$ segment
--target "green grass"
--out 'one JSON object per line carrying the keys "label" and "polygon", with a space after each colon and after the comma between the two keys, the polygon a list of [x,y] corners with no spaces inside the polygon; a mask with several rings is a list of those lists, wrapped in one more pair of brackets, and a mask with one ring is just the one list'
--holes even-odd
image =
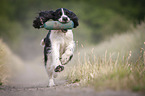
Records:
{"label": "green grass", "polygon": [[82,47],[80,50],[76,48],[77,50],[75,55],[74,58],[71,63],[65,71],[65,75],[70,83],[74,83],[78,82],[83,86],[91,85],[95,87],[98,90],[110,89],[117,90],[125,90],[140,91],[144,91],[145,89],[145,43],[144,45],[145,40],[144,35],[145,37],[145,25],[144,23],[124,34],[120,35],[116,35],[111,39],[103,42],[96,46],[89,47],[89,48],[82,45]]}

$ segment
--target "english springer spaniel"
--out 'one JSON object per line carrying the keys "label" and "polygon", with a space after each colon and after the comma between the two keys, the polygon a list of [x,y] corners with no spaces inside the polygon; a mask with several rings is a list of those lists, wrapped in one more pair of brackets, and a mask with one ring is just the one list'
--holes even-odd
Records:
{"label": "english springer spaniel", "polygon": [[[63,65],[67,64],[71,59],[73,56],[74,49],[75,45],[75,43],[73,39],[73,34],[72,30],[68,29],[65,29],[61,30],[49,30],[48,34],[47,35],[43,40],[42,38],[41,45],[45,46],[44,47],[44,59],[45,67],[47,71],[47,73],[49,77],[49,86],[55,86],[53,78],[57,76],[57,72],[60,72],[64,70],[64,66]],[[70,21],[71,19],[74,23],[74,28],[75,28],[79,25],[77,16],[71,11],[67,10],[69,9],[62,8],[60,8],[55,11],[42,11],[40,12],[38,17],[33,21],[33,25],[34,27],[39,29],[42,24],[51,19],[55,21],[60,21],[58,22],[66,23]]]}

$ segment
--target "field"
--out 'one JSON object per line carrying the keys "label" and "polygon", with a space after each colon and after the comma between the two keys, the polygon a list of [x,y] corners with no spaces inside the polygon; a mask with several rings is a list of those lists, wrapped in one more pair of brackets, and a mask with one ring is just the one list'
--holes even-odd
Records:
{"label": "field", "polygon": [[[117,90],[125,90],[140,91],[144,91],[145,89],[145,40],[144,35],[145,37],[145,24],[143,23],[135,28],[133,28],[124,34],[118,35],[114,35],[112,38],[105,41],[95,46],[86,47],[78,42],[77,41],[76,48],[76,52],[74,57],[71,63],[67,65],[67,67],[63,75],[67,77],[65,78],[71,83],[78,83],[83,86],[92,86],[96,88],[98,90],[110,89]],[[79,45],[83,46],[80,48],[77,47]]]}

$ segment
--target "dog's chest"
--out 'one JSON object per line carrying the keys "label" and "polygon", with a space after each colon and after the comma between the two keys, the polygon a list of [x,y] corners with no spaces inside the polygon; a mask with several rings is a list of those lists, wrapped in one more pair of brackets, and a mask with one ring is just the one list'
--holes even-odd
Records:
{"label": "dog's chest", "polygon": [[66,48],[73,39],[73,37],[72,30],[69,30],[65,33],[64,33],[58,30],[52,30],[50,36],[51,43],[52,45],[56,45],[60,47],[59,52],[60,50],[60,55],[64,53],[62,52],[64,52]]}
{"label": "dog's chest", "polygon": [[61,45],[61,46],[65,46],[66,45],[71,41],[73,40],[73,35],[71,30],[69,30],[65,33],[64,33],[59,30],[52,30],[50,37],[52,43],[57,43]]}

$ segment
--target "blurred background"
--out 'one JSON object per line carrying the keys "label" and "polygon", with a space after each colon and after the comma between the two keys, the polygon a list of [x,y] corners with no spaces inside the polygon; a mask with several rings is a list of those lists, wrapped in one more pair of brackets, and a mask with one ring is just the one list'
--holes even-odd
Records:
{"label": "blurred background", "polygon": [[17,54],[24,59],[30,60],[43,53],[40,49],[43,49],[39,44],[42,38],[44,38],[47,33],[47,30],[43,29],[34,29],[32,25],[33,21],[38,14],[39,11],[46,10],[55,10],[58,8],[66,8],[72,11],[77,15],[79,19],[80,25],[78,28],[74,29],[73,28],[75,41],[77,41],[81,44],[88,46],[97,44],[104,40],[111,38],[114,34],[120,34],[127,31],[132,26],[136,26],[136,24],[140,24],[144,19],[145,13],[145,1],[143,0],[88,0],[38,0],[1,0],[0,5],[1,6],[0,11],[0,37],[10,48],[13,52]]}

